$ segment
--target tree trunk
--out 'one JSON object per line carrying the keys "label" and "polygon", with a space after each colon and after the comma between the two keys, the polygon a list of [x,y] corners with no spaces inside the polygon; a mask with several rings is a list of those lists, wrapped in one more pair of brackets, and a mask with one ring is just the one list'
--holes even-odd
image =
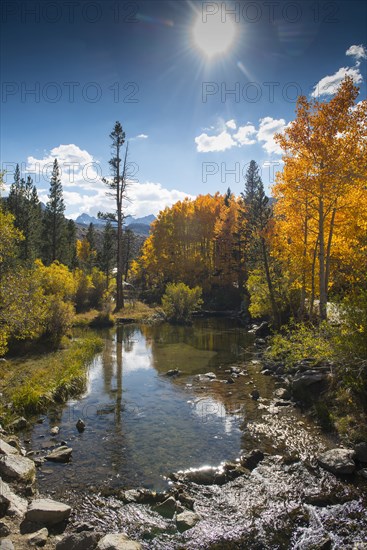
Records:
{"label": "tree trunk", "polygon": [[116,195],[117,217],[117,265],[116,288],[116,304],[115,311],[117,312],[121,310],[124,306],[123,287],[123,283],[122,279],[123,275],[122,264],[122,216],[121,191],[121,187],[124,183],[121,181],[120,170],[120,147],[117,145],[116,150],[117,165],[116,168]]}
{"label": "tree trunk", "polygon": [[302,279],[302,283],[300,301],[300,305],[298,315],[300,320],[303,320],[305,316],[305,310],[306,288],[306,270],[307,258],[308,236],[308,200],[306,196],[305,211],[304,238],[303,241],[303,258]]}
{"label": "tree trunk", "polygon": [[274,319],[275,328],[279,328],[280,324],[280,318],[278,308],[275,299],[273,287],[271,279],[269,266],[266,248],[265,239],[261,236],[261,246],[263,257],[265,271],[270,300]]}
{"label": "tree trunk", "polygon": [[313,256],[312,268],[311,273],[311,294],[309,308],[309,316],[311,320],[313,317],[313,309],[315,297],[315,271],[317,255],[318,244],[319,242],[319,238],[317,238],[315,245]]}
{"label": "tree trunk", "polygon": [[333,235],[334,226],[335,222],[336,211],[336,207],[335,207],[332,212],[331,220],[330,223],[330,227],[327,246],[326,257],[326,265],[325,280],[326,292],[328,292],[329,281],[330,271],[330,261],[331,247]]}
{"label": "tree trunk", "polygon": [[320,195],[319,202],[319,314],[321,320],[327,320],[327,294],[325,272],[325,247],[324,224],[324,206],[322,197]]}

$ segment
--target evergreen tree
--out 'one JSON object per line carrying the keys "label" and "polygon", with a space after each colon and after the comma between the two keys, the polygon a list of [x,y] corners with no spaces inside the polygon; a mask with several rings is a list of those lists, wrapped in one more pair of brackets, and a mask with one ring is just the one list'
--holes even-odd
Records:
{"label": "evergreen tree", "polygon": [[60,172],[57,160],[56,158],[54,161],[50,185],[49,198],[44,215],[44,258],[47,263],[51,263],[56,260],[63,262],[65,254],[66,226],[66,221],[64,217],[65,206],[64,203],[62,186],[60,176]]}
{"label": "evergreen tree", "polygon": [[102,248],[101,252],[99,256],[99,266],[102,271],[106,275],[107,287],[108,288],[111,275],[112,271],[116,264],[116,232],[112,225],[111,221],[107,221],[103,233],[103,237]]}
{"label": "evergreen tree", "polygon": [[15,219],[19,219],[19,206],[20,198],[21,180],[20,173],[19,164],[17,164],[15,169],[14,176],[14,181],[11,185],[7,201],[7,205],[10,212],[14,215]]}
{"label": "evergreen tree", "polygon": [[259,171],[259,167],[255,161],[251,160],[250,164],[245,177],[245,187],[244,191],[241,195],[243,200],[243,206],[242,213],[244,230],[243,240],[244,250],[247,266],[247,277],[250,269],[252,270],[260,266],[264,269],[275,326],[280,324],[278,307],[276,302],[271,273],[269,258],[269,252],[264,234],[272,215],[272,211],[269,205],[269,200],[265,193],[263,183]]}
{"label": "evergreen tree", "polygon": [[23,199],[21,203],[21,216],[19,228],[22,230],[24,236],[24,240],[21,245],[21,257],[26,261],[32,262],[39,256],[41,243],[42,225],[42,211],[36,188],[30,175],[28,177],[24,187],[24,192]]}
{"label": "evergreen tree", "polygon": [[100,217],[112,220],[117,222],[117,252],[116,256],[117,262],[116,287],[116,303],[115,310],[119,312],[124,306],[123,281],[124,268],[123,259],[123,223],[126,216],[123,211],[124,205],[124,201],[127,197],[126,192],[129,175],[129,166],[127,161],[128,153],[128,143],[126,146],[124,156],[122,159],[122,149],[125,142],[125,133],[122,128],[121,123],[117,121],[110,135],[112,142],[112,147],[113,155],[109,162],[111,168],[112,180],[102,179],[110,190],[108,194],[113,197],[116,207],[115,212],[107,214],[99,214]]}
{"label": "evergreen tree", "polygon": [[64,259],[65,263],[69,268],[74,269],[77,265],[76,240],[76,225],[74,221],[70,219],[66,224],[66,236],[65,240],[66,242],[64,254]]}

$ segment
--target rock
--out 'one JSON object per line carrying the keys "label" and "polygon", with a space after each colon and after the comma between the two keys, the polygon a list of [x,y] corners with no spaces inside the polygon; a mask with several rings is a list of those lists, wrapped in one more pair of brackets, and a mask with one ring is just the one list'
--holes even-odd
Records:
{"label": "rock", "polygon": [[170,497],[164,501],[156,506],[155,506],[154,510],[164,517],[171,519],[172,519],[176,511],[177,504],[175,499],[172,497]]}
{"label": "rock", "polygon": [[3,539],[0,543],[0,550],[14,550],[14,546],[11,540],[9,539]]}
{"label": "rock", "polygon": [[83,421],[80,417],[76,423],[76,427],[79,433],[83,432],[85,429],[86,425],[84,421]]}
{"label": "rock", "polygon": [[26,512],[28,504],[26,500],[14,493],[7,483],[3,482],[0,478],[0,515],[16,516],[20,518],[23,518]]}
{"label": "rock", "polygon": [[359,469],[358,474],[361,476],[366,479],[367,479],[367,468],[365,468],[360,470]]}
{"label": "rock", "polygon": [[355,457],[359,462],[367,463],[367,444],[366,442],[357,443],[354,449],[356,454]]}
{"label": "rock", "polygon": [[98,535],[98,533],[91,533],[86,531],[79,533],[73,533],[65,536],[61,541],[56,544],[56,550],[92,550],[96,548],[101,535]]}
{"label": "rock", "polygon": [[243,455],[241,455],[240,460],[240,464],[244,467],[249,470],[253,470],[264,458],[264,454],[261,450],[255,449]]}
{"label": "rock", "polygon": [[54,436],[59,434],[60,428],[57,426],[56,426],[52,428],[51,428],[50,433],[53,437]]}
{"label": "rock", "polygon": [[206,377],[210,379],[216,379],[216,377],[215,373],[211,372],[207,372],[209,373],[205,373],[205,377]]}
{"label": "rock", "polygon": [[290,399],[290,392],[285,388],[279,388],[275,390],[274,395],[276,398],[286,400],[286,401]]}
{"label": "rock", "polygon": [[166,372],[166,376],[170,377],[175,376],[177,376],[181,374],[181,371],[178,369],[172,369]]}
{"label": "rock", "polygon": [[258,400],[260,398],[260,394],[258,390],[257,389],[253,389],[255,390],[252,390],[250,395],[253,400]]}
{"label": "rock", "polygon": [[141,546],[140,543],[133,541],[126,536],[128,535],[122,534],[110,534],[103,537],[98,543],[97,550],[141,550]]}
{"label": "rock", "polygon": [[15,455],[19,454],[18,450],[13,446],[3,440],[0,439],[0,455],[4,455],[8,456],[11,455]]}
{"label": "rock", "polygon": [[177,525],[178,529],[182,532],[187,530],[195,526],[197,522],[201,519],[197,514],[191,511],[187,510],[177,515],[176,520]]}
{"label": "rock", "polygon": [[19,431],[24,429],[28,427],[28,423],[26,419],[24,417],[20,417],[15,420],[8,425],[8,429],[12,430],[13,431]]}
{"label": "rock", "polygon": [[232,374],[236,374],[238,375],[243,373],[242,369],[238,367],[230,367],[230,371]]}
{"label": "rock", "polygon": [[323,453],[317,458],[320,465],[325,469],[335,474],[352,474],[355,470],[356,467],[353,459],[355,455],[355,451],[353,450],[341,448],[337,448],[330,450]]}
{"label": "rock", "polygon": [[68,519],[71,512],[71,507],[63,503],[48,499],[38,499],[31,502],[26,513],[26,520],[37,523],[53,525]]}
{"label": "rock", "polygon": [[26,482],[28,481],[33,482],[35,478],[35,465],[33,461],[25,457],[18,455],[7,455],[9,456],[4,455],[0,456],[0,474],[10,478],[16,479],[20,481]]}
{"label": "rock", "polygon": [[42,547],[46,544],[48,536],[48,532],[47,528],[43,528],[38,531],[30,534],[27,539],[30,546],[35,546]]}
{"label": "rock", "polygon": [[293,390],[298,391],[315,384],[326,380],[328,376],[324,373],[305,372],[307,373],[302,374],[299,376],[294,378],[292,382],[292,386]]}
{"label": "rock", "polygon": [[70,460],[72,453],[72,448],[70,448],[66,446],[61,446],[54,450],[46,456],[46,460],[56,462],[66,463]]}
{"label": "rock", "polygon": [[76,532],[79,533],[87,531],[93,531],[94,529],[94,528],[93,524],[84,522],[82,523],[76,524],[74,525],[75,529]]}
{"label": "rock", "polygon": [[256,338],[255,342],[255,346],[259,347],[263,347],[266,346],[266,341],[262,338]]}
{"label": "rock", "polygon": [[266,368],[262,370],[261,373],[263,375],[268,376],[272,375],[272,371]]}
{"label": "rock", "polygon": [[235,383],[235,379],[234,381],[233,377],[229,377],[226,382],[227,384],[231,384]]}
{"label": "rock", "polygon": [[253,326],[248,332],[253,334],[258,337],[262,337],[266,336],[270,334],[270,330],[269,323],[265,321],[258,326]]}
{"label": "rock", "polygon": [[4,538],[10,535],[11,531],[9,527],[3,522],[0,522],[0,538]]}

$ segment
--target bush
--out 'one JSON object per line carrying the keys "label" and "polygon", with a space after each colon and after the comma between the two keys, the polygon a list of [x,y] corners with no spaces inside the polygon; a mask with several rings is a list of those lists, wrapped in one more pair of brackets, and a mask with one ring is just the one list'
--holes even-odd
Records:
{"label": "bush", "polygon": [[201,297],[202,293],[202,289],[199,287],[191,288],[183,283],[171,283],[167,285],[165,293],[162,299],[162,307],[168,320],[174,322],[186,322],[190,319],[191,315],[202,303]]}

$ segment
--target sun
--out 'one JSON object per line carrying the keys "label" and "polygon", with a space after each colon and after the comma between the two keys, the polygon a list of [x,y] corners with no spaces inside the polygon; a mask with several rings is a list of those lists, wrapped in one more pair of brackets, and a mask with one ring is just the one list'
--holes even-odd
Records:
{"label": "sun", "polygon": [[194,23],[192,31],[193,41],[195,45],[206,57],[210,59],[217,56],[223,55],[229,52],[234,42],[237,32],[236,25],[231,19],[227,18],[225,22],[222,22],[220,13],[208,16],[205,22],[203,21],[202,14],[198,16]]}

